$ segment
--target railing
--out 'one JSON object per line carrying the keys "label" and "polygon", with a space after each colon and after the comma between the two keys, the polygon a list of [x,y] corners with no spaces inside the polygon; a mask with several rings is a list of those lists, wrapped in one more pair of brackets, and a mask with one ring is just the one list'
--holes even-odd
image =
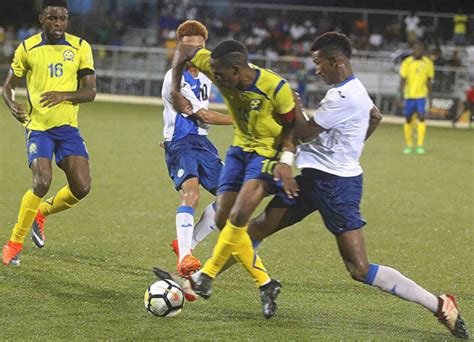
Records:
{"label": "railing", "polygon": [[[95,58],[96,73],[98,78],[98,92],[112,94],[161,97],[161,89],[164,75],[170,66],[173,50],[161,48],[125,47],[94,45],[93,50]],[[364,84],[377,105],[386,113],[394,113],[394,100],[399,84],[398,65],[391,61],[390,53],[379,52],[372,54],[355,54],[352,61],[356,75]],[[314,108],[328,88],[319,77],[315,77],[313,66],[309,58],[289,57],[269,58],[258,54],[250,57],[252,63],[273,70],[289,80],[294,90],[305,84],[305,104]],[[462,99],[464,90],[469,87],[469,71],[467,67],[453,68],[441,67],[436,69],[436,75],[433,90],[435,95]],[[9,66],[4,63],[0,68],[0,76],[3,80]],[[306,69],[306,74],[301,72]]]}

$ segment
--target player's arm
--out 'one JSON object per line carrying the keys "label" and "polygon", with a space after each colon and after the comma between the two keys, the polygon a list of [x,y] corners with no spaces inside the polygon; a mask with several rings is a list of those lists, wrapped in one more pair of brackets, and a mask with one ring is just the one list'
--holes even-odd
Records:
{"label": "player's arm", "polygon": [[69,101],[75,104],[82,103],[90,102],[94,100],[96,95],[96,77],[92,70],[92,74],[88,74],[80,78],[80,86],[78,90],[70,92],[53,91],[42,93],[40,102],[43,107],[52,107],[63,102]]}
{"label": "player's arm", "polygon": [[314,137],[318,135],[325,130],[325,129],[317,124],[305,111],[302,105],[301,99],[298,93],[294,92],[294,97],[296,102],[295,121],[295,138],[303,143],[311,141]]}
{"label": "player's arm", "polygon": [[24,123],[28,121],[28,117],[24,109],[21,104],[17,103],[15,100],[14,92],[15,88],[19,85],[21,78],[16,76],[11,69],[7,75],[4,85],[2,89],[2,96],[6,104],[9,108],[11,112],[15,119],[19,121],[20,123]]}
{"label": "player's arm", "polygon": [[365,140],[367,140],[372,134],[375,131],[382,119],[382,115],[377,107],[374,105],[370,112],[369,125],[366,135]]}
{"label": "player's arm", "polygon": [[225,115],[218,112],[203,108],[202,108],[192,115],[194,115],[202,122],[207,124],[220,125],[232,125],[233,123],[232,119],[230,115]]}
{"label": "player's arm", "polygon": [[406,83],[406,78],[402,77],[401,76],[399,86],[397,94],[397,98],[402,99],[403,99],[403,96]]}
{"label": "player's arm", "polygon": [[171,96],[174,107],[176,111],[190,115],[192,114],[192,108],[180,92],[181,86],[181,80],[186,63],[187,63],[192,59],[196,52],[201,47],[192,45],[180,43],[177,47],[175,51],[172,63],[172,85]]}
{"label": "player's arm", "polygon": [[274,180],[282,180],[284,191],[290,199],[298,196],[299,188],[297,183],[293,176],[292,166],[293,166],[296,151],[295,128],[295,119],[296,111],[300,108],[294,98],[293,93],[288,83],[285,81],[282,86],[277,87],[278,90],[275,96],[275,105],[274,107],[277,112],[276,119],[279,124],[282,125],[281,139],[282,143],[281,148],[282,152],[279,161],[276,165],[273,172]]}

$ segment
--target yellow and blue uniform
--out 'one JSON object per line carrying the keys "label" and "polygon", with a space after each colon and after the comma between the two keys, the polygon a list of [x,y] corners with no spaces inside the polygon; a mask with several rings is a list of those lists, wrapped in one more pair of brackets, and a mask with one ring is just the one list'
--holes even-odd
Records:
{"label": "yellow and blue uniform", "polygon": [[424,56],[420,59],[416,59],[412,56],[408,56],[402,63],[400,69],[400,76],[405,79],[404,97],[405,101],[404,106],[404,114],[408,119],[416,112],[421,115],[425,114],[426,99],[428,95],[428,81],[434,77],[434,66],[432,61],[428,57]]}
{"label": "yellow and blue uniform", "polygon": [[[222,172],[219,187],[218,194],[229,191],[238,191],[243,183],[250,179],[262,179],[272,184],[271,171],[281,146],[281,137],[282,127],[277,121],[277,117],[291,112],[295,108],[295,103],[289,83],[280,76],[266,69],[250,64],[256,71],[256,77],[253,84],[247,89],[242,90],[217,86],[233,119],[234,125],[234,134],[233,145],[229,148],[226,158],[226,163]],[[204,49],[199,49],[190,62],[214,82],[215,80],[210,65],[211,51]]]}
{"label": "yellow and blue uniform", "polygon": [[55,43],[49,42],[43,32],[25,40],[16,49],[11,69],[16,77],[26,77],[28,104],[27,114],[29,119],[25,125],[27,132],[27,146],[29,164],[36,158],[43,157],[51,159],[54,151],[56,158],[56,162],[69,155],[79,155],[88,158],[84,142],[79,133],[77,116],[80,105],[69,102],[61,103],[50,108],[41,106],[41,94],[51,91],[76,91],[79,86],[79,78],[94,73],[94,65],[91,47],[86,41],[78,37],[65,33],[64,37]]}

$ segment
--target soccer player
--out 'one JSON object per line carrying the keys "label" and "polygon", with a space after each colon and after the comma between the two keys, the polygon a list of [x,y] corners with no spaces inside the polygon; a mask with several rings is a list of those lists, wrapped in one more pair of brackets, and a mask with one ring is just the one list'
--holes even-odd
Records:
{"label": "soccer player", "polygon": [[[181,196],[181,201],[176,214],[176,223],[177,239],[173,241],[172,245],[178,257],[177,269],[179,274],[184,277],[190,275],[202,266],[200,261],[192,255],[192,249],[211,232],[214,226],[215,202],[211,203],[205,210],[195,230],[194,213],[199,203],[200,195],[199,184],[214,195],[217,189],[219,176],[223,165],[216,148],[207,137],[208,133],[208,124],[232,125],[232,117],[208,110],[209,98],[212,83],[205,75],[192,66],[188,66],[181,78],[181,93],[192,107],[192,115],[176,111],[173,107],[171,95],[172,85],[172,69],[166,73],[162,89],[162,97],[164,104],[164,110],[163,114],[166,161],[170,176]],[[203,24],[194,20],[187,20],[180,25],[177,30],[177,38],[179,42],[185,39],[187,43],[199,47],[204,47],[208,32]]]}
{"label": "soccer player", "polygon": [[[77,115],[80,103],[93,101],[96,94],[96,83],[91,46],[81,38],[66,33],[68,16],[66,0],[44,0],[39,18],[43,32],[24,40],[17,49],[3,88],[3,97],[12,114],[26,128],[26,141],[29,167],[32,173],[32,189],[28,190],[22,198],[18,218],[9,240],[2,250],[3,264],[19,264],[19,256],[26,235],[33,224],[32,237],[36,246],[40,248],[44,246],[44,223],[47,216],[74,207],[90,192],[91,178],[86,145],[78,129]],[[52,162],[53,152],[57,165],[65,172],[68,182],[56,195],[42,202],[50,187],[52,176]],[[14,98],[14,90],[21,80],[26,75],[29,108],[25,110]]]}
{"label": "soccer player", "polygon": [[306,142],[297,148],[296,164],[303,174],[296,177],[300,188],[300,194],[289,207],[286,199],[276,195],[261,215],[251,222],[248,233],[256,243],[275,232],[298,222],[313,212],[319,211],[328,230],[334,234],[344,264],[353,279],[378,288],[405,300],[420,304],[435,314],[439,321],[447,327],[455,337],[468,338],[468,331],[461,317],[454,297],[448,294],[435,296],[396,270],[387,266],[369,263],[366,251],[362,227],[367,223],[360,215],[360,204],[362,193],[362,169],[359,163],[365,140],[372,134],[381,119],[379,111],[373,104],[364,86],[354,75],[350,60],[351,56],[351,47],[349,39],[345,35],[330,31],[318,37],[311,46],[312,56],[317,72],[326,83],[333,86],[326,94],[312,118],[305,119],[297,113],[296,120],[296,132]]}
{"label": "soccer player", "polygon": [[433,62],[428,57],[424,56],[424,46],[422,42],[418,41],[413,45],[413,53],[403,61],[400,67],[400,78],[399,94],[403,94],[404,100],[404,114],[406,121],[404,124],[404,133],[406,146],[402,153],[409,154],[413,152],[413,145],[412,128],[411,123],[412,117],[416,112],[418,119],[418,124],[416,128],[417,132],[417,143],[416,154],[424,154],[425,150],[423,146],[426,132],[425,114],[426,100],[430,98],[431,88],[432,84],[431,82],[434,76],[434,69]]}
{"label": "soccer player", "polygon": [[[254,250],[247,232],[248,221],[263,197],[282,186],[289,197],[297,196],[297,185],[292,175],[292,166],[295,148],[293,141],[293,123],[295,112],[295,102],[288,82],[275,73],[248,63],[248,54],[246,48],[240,42],[229,40],[220,43],[212,52],[185,44],[179,44],[174,60],[173,79],[174,90],[172,95],[175,105],[181,101],[180,88],[180,79],[185,63],[190,62],[213,81],[219,89],[234,120],[234,141],[227,153],[226,162],[221,174],[218,190],[216,224],[221,230],[213,255],[206,263],[203,269],[192,276],[196,293],[205,298],[210,298],[212,282],[229,258],[234,255],[256,281],[263,304],[263,313],[266,318],[272,317],[276,311],[276,299],[281,287],[280,282],[271,278]],[[283,151],[278,159],[279,151]]]}

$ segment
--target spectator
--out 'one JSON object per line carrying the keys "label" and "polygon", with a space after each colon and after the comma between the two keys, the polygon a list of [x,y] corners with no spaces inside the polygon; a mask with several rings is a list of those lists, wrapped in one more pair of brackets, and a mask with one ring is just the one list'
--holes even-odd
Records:
{"label": "spectator", "polygon": [[410,47],[414,44],[417,39],[417,37],[419,30],[420,19],[416,14],[414,11],[411,11],[409,15],[405,17],[404,21],[406,28],[406,39]]}
{"label": "spectator", "polygon": [[447,82],[446,72],[439,70],[439,67],[443,67],[446,65],[446,61],[442,54],[441,48],[437,47],[439,48],[434,49],[430,57],[433,61],[435,68],[435,74],[433,86],[433,91],[438,92],[442,92],[447,91],[447,85],[446,80]]}
{"label": "spectator", "polygon": [[463,45],[465,44],[467,28],[468,18],[463,12],[462,9],[459,9],[457,14],[453,17],[454,28],[453,33],[453,39],[456,45]]}
{"label": "spectator", "polygon": [[368,22],[361,18],[357,20],[356,20],[354,24],[355,26],[355,31],[354,48],[358,50],[367,50],[368,46],[369,36]]}
{"label": "spectator", "polygon": [[464,110],[457,116],[453,119],[453,127],[466,113],[470,126],[472,125],[474,114],[474,82],[466,92],[466,99],[464,102]]}

